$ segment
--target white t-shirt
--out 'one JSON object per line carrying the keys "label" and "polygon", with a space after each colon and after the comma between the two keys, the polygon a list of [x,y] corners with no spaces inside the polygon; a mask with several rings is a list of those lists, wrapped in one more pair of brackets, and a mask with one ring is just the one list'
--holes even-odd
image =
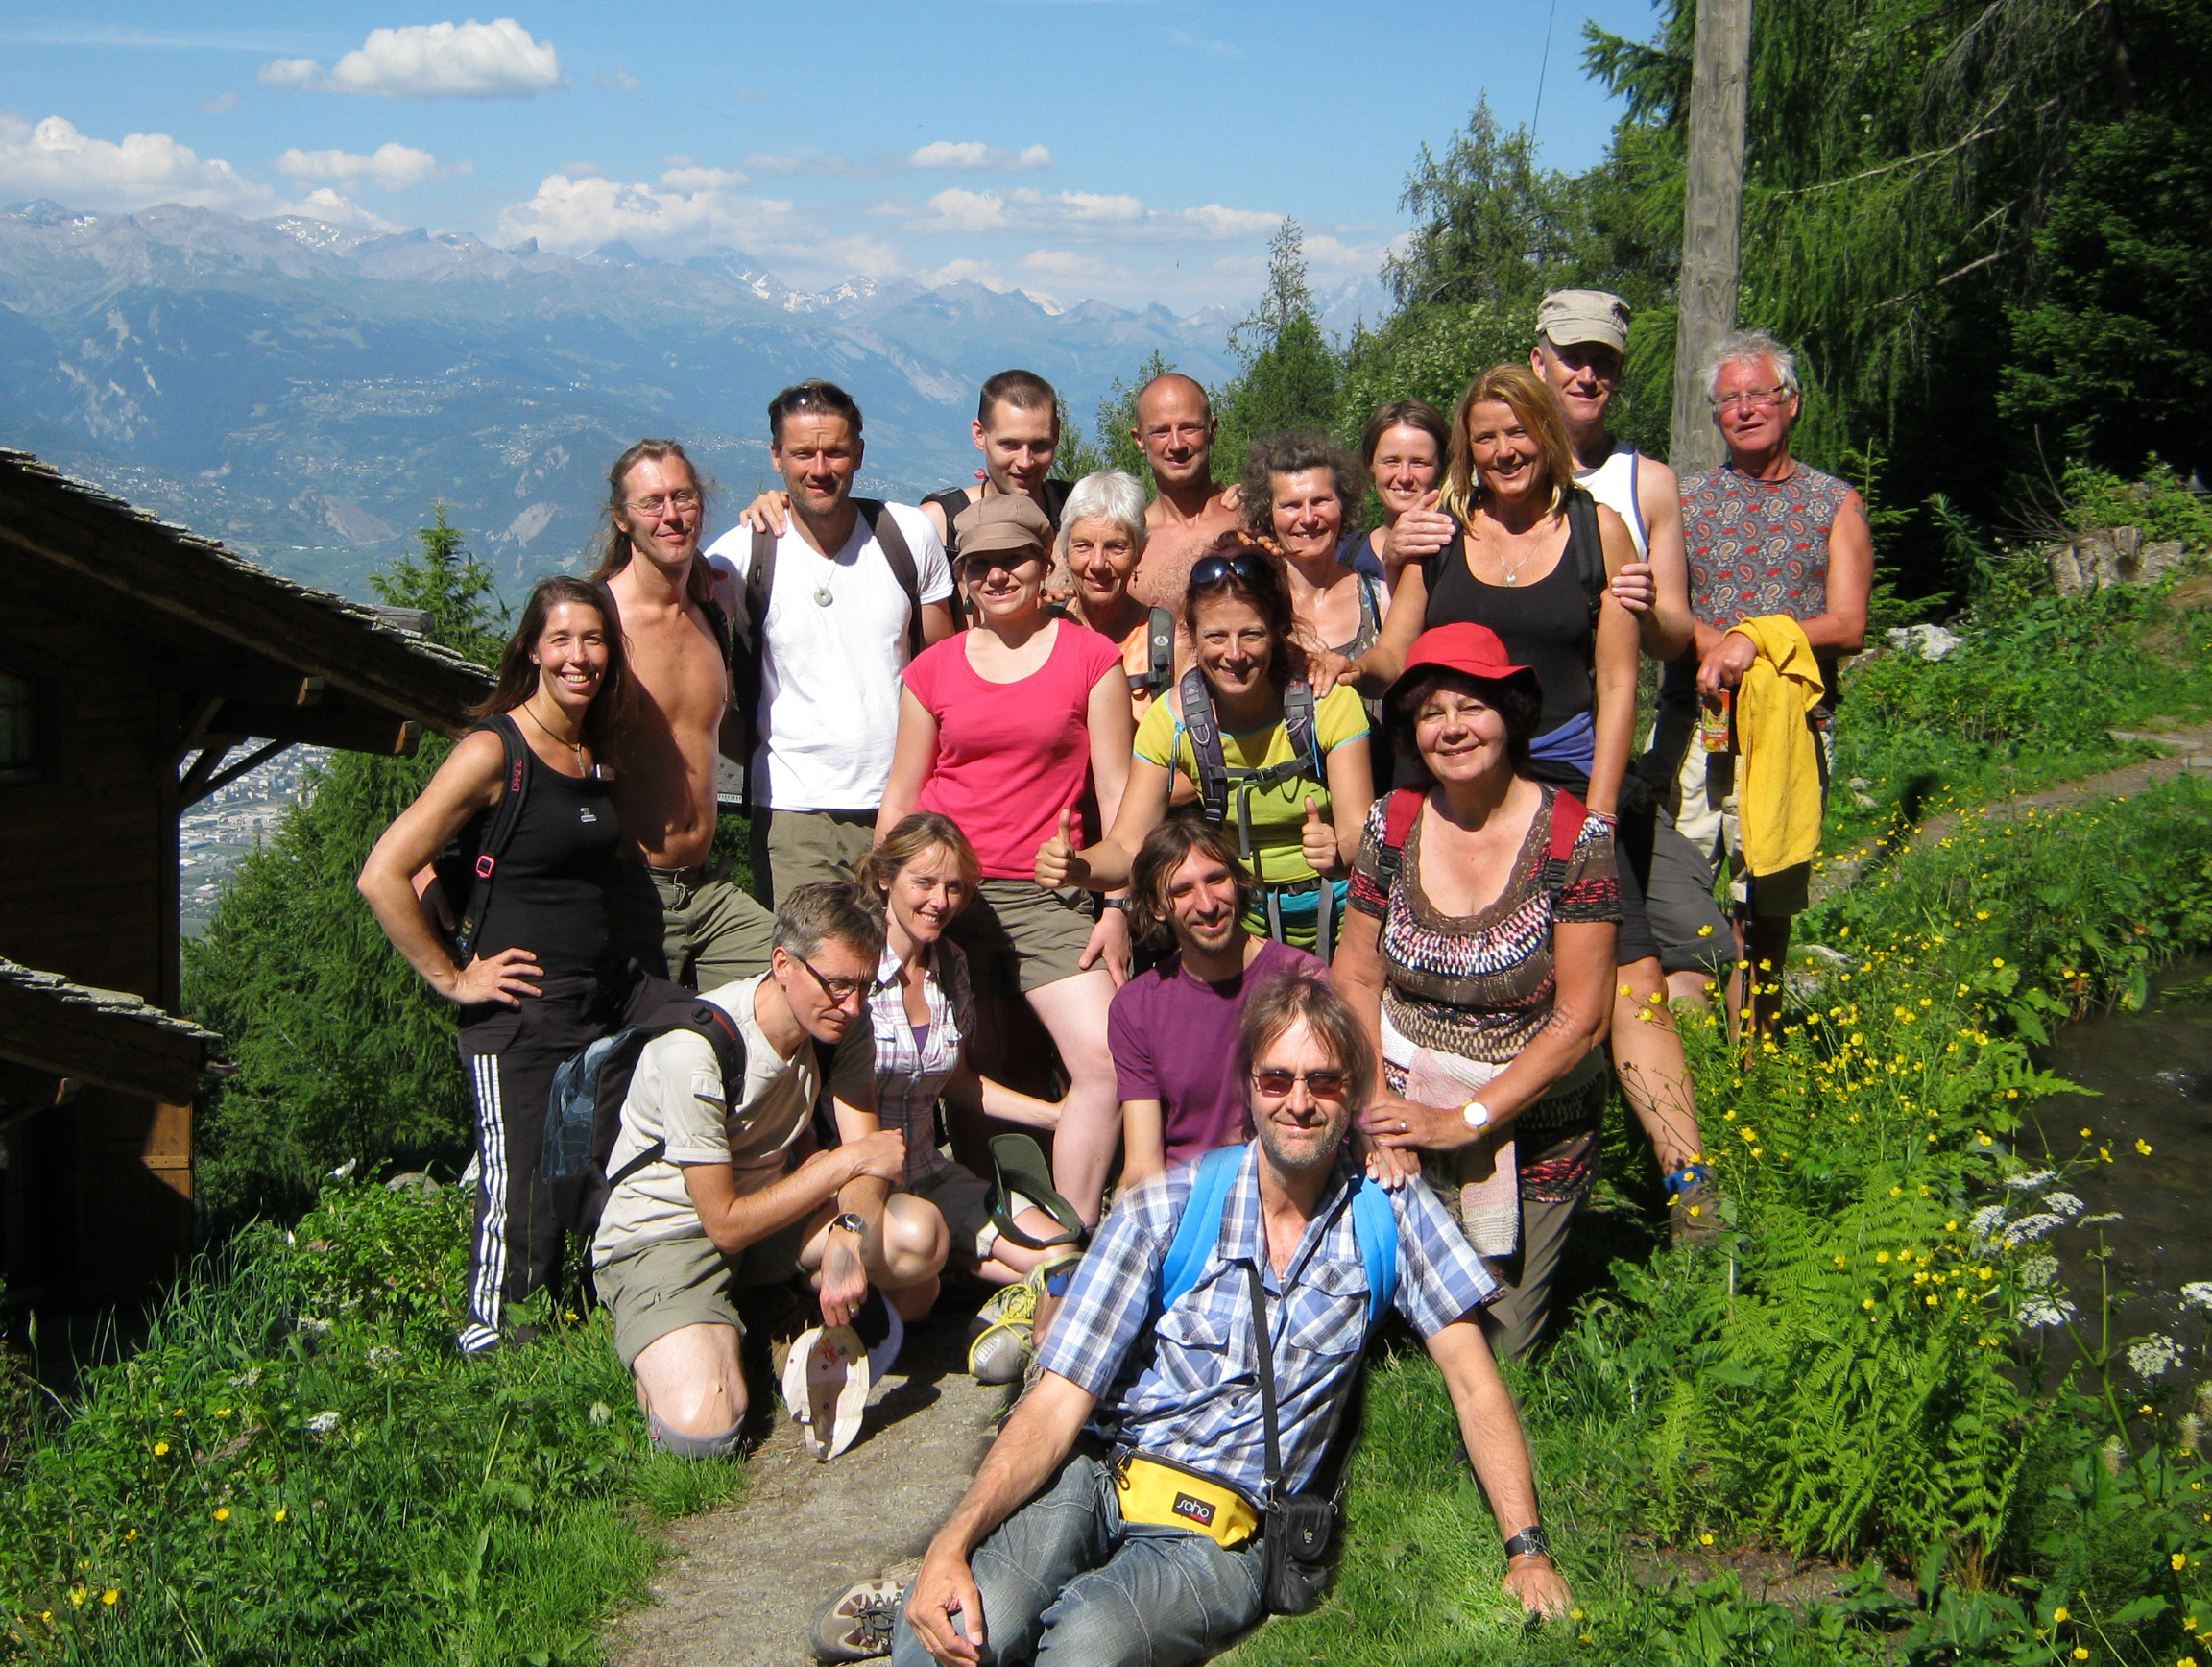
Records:
{"label": "white t-shirt", "polygon": [[[763,737],[751,763],[772,808],[799,810],[874,810],[887,788],[908,646],[908,601],[865,518],[856,515],[853,533],[832,560],[818,553],[794,524],[780,540],[767,613],[761,697]],[[887,504],[914,558],[921,602],[947,600],[952,585],[944,544],[919,508]],[[753,534],[741,525],[717,540],[708,554],[734,573],[740,594],[732,623],[751,640],[755,623],[747,617],[741,588],[750,568]]]}
{"label": "white t-shirt", "polygon": [[1605,461],[1591,471],[1577,471],[1576,480],[1600,504],[1613,508],[1625,523],[1639,560],[1647,559],[1648,546],[1644,516],[1638,497],[1641,454],[1623,443],[1617,441]]}
{"label": "white t-shirt", "polygon": [[[757,1192],[787,1172],[791,1146],[807,1127],[820,1087],[815,1047],[804,1038],[790,1059],[780,1057],[757,1023],[754,997],[764,974],[722,986],[703,996],[735,1020],[744,1044],[747,1076],[734,1104],[728,1098],[713,1048],[696,1032],[674,1031],[646,1043],[634,1071],[607,1172],[614,1174],[657,1139],[666,1142],[665,1153],[615,1186],[604,1208],[592,1246],[592,1265],[598,1268],[644,1244],[703,1234],[705,1229],[684,1183],[681,1164],[730,1163],[739,1195]],[[873,1035],[866,1007],[841,1039],[832,1059],[831,1091],[850,1105],[873,1105],[875,1059]]]}

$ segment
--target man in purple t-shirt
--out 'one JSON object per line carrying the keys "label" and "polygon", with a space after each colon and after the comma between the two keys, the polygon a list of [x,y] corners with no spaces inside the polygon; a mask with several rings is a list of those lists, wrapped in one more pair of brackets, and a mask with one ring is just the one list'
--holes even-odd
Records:
{"label": "man in purple t-shirt", "polygon": [[1327,974],[1319,961],[1305,951],[1251,933],[1243,924],[1253,885],[1222,831],[1190,815],[1167,819],[1147,837],[1132,864],[1130,899],[1134,925],[1156,946],[1172,942],[1174,952],[1161,966],[1132,978],[1113,997],[1108,1038],[1117,1071],[1124,1135],[1123,1191],[1170,1165],[1192,1161],[1211,1149],[1249,1139],[1248,1095],[1236,1071],[1233,1045],[1246,997],[1271,978],[1300,966]]}

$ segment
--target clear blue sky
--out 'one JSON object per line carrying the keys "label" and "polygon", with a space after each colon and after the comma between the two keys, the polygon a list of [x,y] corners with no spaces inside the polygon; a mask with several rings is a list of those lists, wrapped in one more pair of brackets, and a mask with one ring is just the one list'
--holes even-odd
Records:
{"label": "clear blue sky", "polygon": [[1597,159],[1617,111],[1579,72],[1584,19],[1641,38],[1655,26],[1647,0],[1365,6],[1157,0],[947,0],[943,4],[541,5],[476,12],[217,0],[195,6],[13,0],[0,25],[0,203],[42,196],[98,211],[184,201],[255,216],[301,209],[329,219],[469,231],[505,244],[528,235],[572,253],[620,236],[652,255],[740,250],[803,288],[855,275],[973,276],[1070,301],[1239,304],[1256,291],[1268,231],[1285,213],[1306,224],[1317,281],[1368,274],[1404,223],[1397,196],[1420,143],[1442,145],[1485,92],[1506,126],[1534,117],[1548,26],[1551,41],[1538,133],[1549,163],[1575,169]]}

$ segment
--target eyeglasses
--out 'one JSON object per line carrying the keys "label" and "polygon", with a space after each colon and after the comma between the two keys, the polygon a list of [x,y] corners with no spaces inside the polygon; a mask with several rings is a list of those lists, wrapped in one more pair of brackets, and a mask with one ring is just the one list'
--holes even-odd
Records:
{"label": "eyeglasses", "polygon": [[627,500],[628,507],[641,515],[654,516],[661,514],[665,507],[673,506],[683,511],[697,507],[702,495],[695,489],[680,489],[666,495],[656,495],[638,499]]}
{"label": "eyeglasses", "polygon": [[1190,570],[1189,584],[1195,589],[1209,588],[1222,583],[1233,577],[1246,584],[1263,583],[1262,574],[1268,559],[1259,554],[1240,554],[1233,557],[1211,556],[1198,561]]}
{"label": "eyeglasses", "polygon": [[1251,1081],[1262,1096],[1270,1099],[1287,1098],[1296,1082],[1304,1082],[1315,1099],[1339,1100],[1345,1096],[1348,1078],[1345,1073],[1333,1068],[1301,1073],[1277,1068],[1260,1068],[1250,1072]]}
{"label": "eyeglasses", "polygon": [[840,1005],[848,999],[857,997],[864,1002],[884,986],[881,981],[872,977],[858,978],[827,977],[803,956],[793,955],[794,959],[809,973],[832,1002]]}
{"label": "eyeglasses", "polygon": [[1710,402],[1715,410],[1727,410],[1738,406],[1767,408],[1776,406],[1791,398],[1791,392],[1783,387],[1763,389],[1751,389],[1712,398]]}

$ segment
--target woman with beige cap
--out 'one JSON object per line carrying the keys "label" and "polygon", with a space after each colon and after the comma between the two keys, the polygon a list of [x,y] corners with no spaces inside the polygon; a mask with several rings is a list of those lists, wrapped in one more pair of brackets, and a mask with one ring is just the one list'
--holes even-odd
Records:
{"label": "woman with beige cap", "polygon": [[1134,725],[1119,652],[1106,637],[1046,611],[1044,594],[1054,532],[1043,510],[1024,495],[984,496],[957,515],[958,571],[974,624],[925,651],[907,666],[890,781],[877,823],[879,839],[913,810],[949,816],[974,848],[983,873],[977,895],[950,930],[968,956],[979,988],[1018,988],[1052,1037],[1069,1081],[1054,1140],[1054,1184],[1088,1222],[1095,1222],[1118,1133],[1118,1100],[1107,1036],[1108,1005],[1129,964],[1125,899],[1096,900],[1080,888],[1043,889],[1033,882],[1033,856],[1043,842],[1087,824],[1093,812],[1109,825],[1119,806],[1131,758]]}

